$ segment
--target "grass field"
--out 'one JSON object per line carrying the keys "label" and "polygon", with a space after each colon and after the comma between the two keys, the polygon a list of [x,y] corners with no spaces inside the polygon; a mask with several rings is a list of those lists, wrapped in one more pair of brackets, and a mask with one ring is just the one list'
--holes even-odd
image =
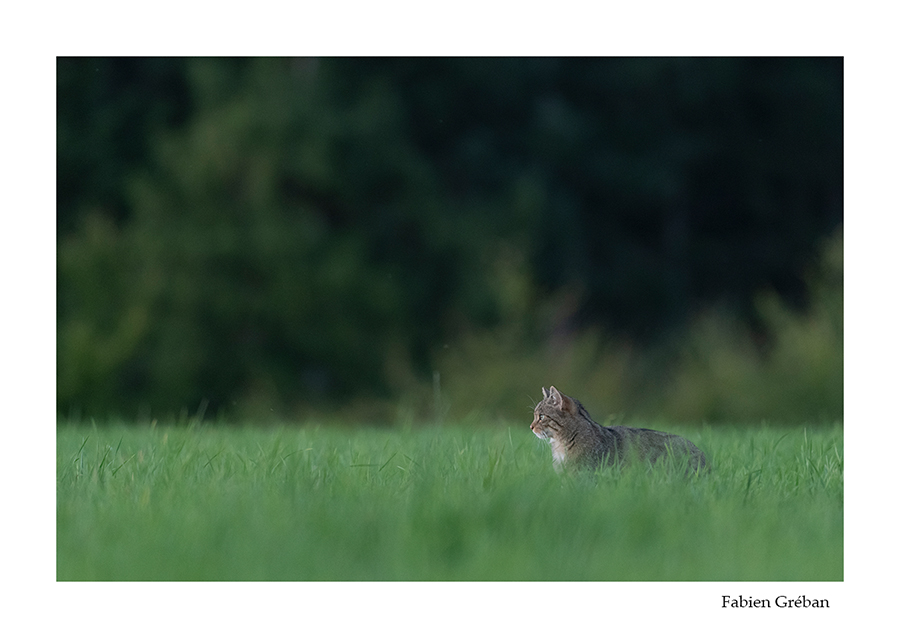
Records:
{"label": "grass field", "polygon": [[819,428],[711,427],[694,430],[642,423],[688,436],[709,455],[713,471],[691,479],[646,470],[558,476],[552,469],[549,448],[532,435],[526,424],[513,427],[452,427],[409,429],[294,427],[275,428],[195,427],[58,426],[57,434],[57,579],[64,580],[722,580],[726,581],[843,580],[843,433],[840,425]]}

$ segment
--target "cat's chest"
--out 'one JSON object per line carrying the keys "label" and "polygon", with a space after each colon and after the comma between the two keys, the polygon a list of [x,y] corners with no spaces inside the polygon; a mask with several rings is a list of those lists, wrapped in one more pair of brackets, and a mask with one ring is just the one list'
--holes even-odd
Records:
{"label": "cat's chest", "polygon": [[566,461],[568,457],[568,451],[564,445],[558,440],[554,439],[551,443],[552,454],[554,465],[558,467],[562,466]]}

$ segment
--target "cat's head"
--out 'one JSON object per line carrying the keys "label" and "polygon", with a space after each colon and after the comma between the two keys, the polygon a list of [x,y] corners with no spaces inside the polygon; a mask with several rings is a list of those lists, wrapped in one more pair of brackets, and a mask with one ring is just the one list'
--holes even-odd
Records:
{"label": "cat's head", "polygon": [[534,407],[534,419],[531,425],[532,432],[540,438],[546,440],[553,440],[566,426],[570,421],[572,417],[578,414],[578,407],[575,400],[559,392],[555,387],[551,386],[549,392],[546,388],[542,388],[543,400]]}

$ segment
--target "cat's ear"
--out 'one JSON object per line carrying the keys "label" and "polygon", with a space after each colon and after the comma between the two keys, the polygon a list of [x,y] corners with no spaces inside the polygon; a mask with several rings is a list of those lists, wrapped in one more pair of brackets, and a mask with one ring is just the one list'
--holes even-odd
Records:
{"label": "cat's ear", "polygon": [[558,391],[554,386],[551,386],[550,391],[550,402],[558,406],[563,411],[572,413],[576,412],[574,403],[572,399]]}
{"label": "cat's ear", "polygon": [[547,405],[555,407],[561,407],[562,403],[562,396],[554,386],[551,386],[549,392],[546,389],[542,388]]}

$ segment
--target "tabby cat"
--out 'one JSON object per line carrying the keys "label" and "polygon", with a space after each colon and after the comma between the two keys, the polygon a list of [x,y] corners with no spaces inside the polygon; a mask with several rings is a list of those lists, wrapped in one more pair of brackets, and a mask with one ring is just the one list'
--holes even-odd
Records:
{"label": "tabby cat", "polygon": [[559,472],[566,466],[573,466],[594,468],[606,464],[637,462],[654,463],[663,458],[670,458],[675,461],[686,460],[688,469],[694,473],[705,467],[707,462],[703,452],[687,439],[676,435],[648,429],[618,426],[605,428],[594,421],[580,402],[559,392],[554,386],[548,391],[542,387],[544,399],[534,408],[534,419],[530,427],[536,436],[550,443],[554,465]]}

